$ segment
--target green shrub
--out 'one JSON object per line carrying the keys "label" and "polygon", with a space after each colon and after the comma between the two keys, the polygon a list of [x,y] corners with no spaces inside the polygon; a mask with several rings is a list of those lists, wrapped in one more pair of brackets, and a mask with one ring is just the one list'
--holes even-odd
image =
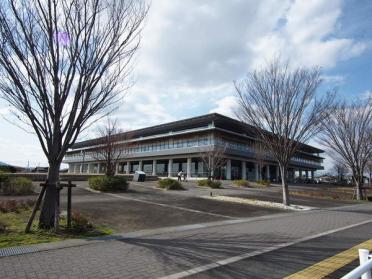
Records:
{"label": "green shrub", "polygon": [[5,194],[14,195],[23,195],[30,194],[34,193],[34,187],[31,180],[25,177],[17,177],[13,178],[5,178],[4,182],[2,182],[1,188],[1,192]]}
{"label": "green shrub", "polygon": [[221,183],[220,181],[204,179],[202,180],[198,180],[198,186],[209,187],[215,189],[221,188]]}
{"label": "green shrub", "polygon": [[163,189],[170,190],[184,190],[181,183],[173,179],[169,178],[164,178],[166,179],[159,180],[158,183],[158,187]]}
{"label": "green shrub", "polygon": [[106,192],[104,191],[127,191],[129,186],[129,185],[125,177],[119,176],[112,176],[114,177],[106,176],[97,176],[95,177],[90,177],[88,183],[89,183],[89,187],[94,190]]}
{"label": "green shrub", "polygon": [[249,187],[250,185],[248,180],[242,179],[240,180],[234,180],[233,183],[234,184],[237,186],[242,187]]}
{"label": "green shrub", "polygon": [[257,184],[264,186],[270,186],[271,182],[270,180],[257,180],[257,182],[256,180]]}
{"label": "green shrub", "polygon": [[77,233],[84,233],[93,230],[94,227],[87,217],[83,215],[79,212],[75,211],[73,211],[71,215],[71,230]]}
{"label": "green shrub", "polygon": [[198,180],[197,182],[198,186],[208,186],[208,181],[210,180],[206,179],[201,179],[203,180]]}

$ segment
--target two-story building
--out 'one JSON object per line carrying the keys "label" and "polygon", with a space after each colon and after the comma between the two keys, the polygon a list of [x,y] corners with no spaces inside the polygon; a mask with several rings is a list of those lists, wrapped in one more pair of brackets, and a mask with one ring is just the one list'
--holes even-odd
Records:
{"label": "two-story building", "polygon": [[[127,132],[119,135],[117,144],[123,146],[122,158],[118,161],[116,170],[117,174],[131,174],[137,170],[141,170],[149,174],[161,177],[174,177],[181,169],[189,179],[207,176],[206,168],[201,159],[202,153],[218,146],[224,146],[225,163],[214,176],[224,179],[242,179],[257,180],[262,178],[278,181],[280,174],[278,166],[270,154],[261,154],[259,159],[256,144],[256,137],[253,127],[234,119],[215,113],[205,115],[150,127]],[[69,165],[69,173],[105,173],[105,162],[95,159],[94,153],[102,141],[98,138],[76,143],[68,152],[63,162]],[[288,170],[289,179],[299,176],[305,178],[314,178],[314,171],[323,169],[322,165],[323,159],[320,155],[324,151],[309,145],[303,144],[292,160]]]}

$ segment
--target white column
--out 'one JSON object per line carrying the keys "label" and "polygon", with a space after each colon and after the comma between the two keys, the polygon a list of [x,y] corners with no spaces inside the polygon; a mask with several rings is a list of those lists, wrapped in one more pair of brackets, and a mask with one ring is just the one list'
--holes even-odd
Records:
{"label": "white column", "polygon": [[90,163],[88,165],[88,173],[93,173],[93,165],[94,164]]}
{"label": "white column", "polygon": [[141,161],[143,160],[139,161],[139,171],[142,171],[143,169],[143,161]]}
{"label": "white column", "polygon": [[115,174],[116,176],[119,172],[119,163],[116,163],[115,168]]}
{"label": "white column", "polygon": [[226,164],[226,178],[227,180],[231,180],[231,160],[229,159],[227,159]]}
{"label": "white column", "polygon": [[191,170],[192,158],[187,158],[187,179],[190,179],[191,177]]}
{"label": "white column", "polygon": [[126,165],[127,165],[126,174],[130,174],[130,161],[128,161]]}
{"label": "white column", "polygon": [[82,174],[83,172],[83,163],[80,164],[80,169],[79,173]]}
{"label": "white column", "polygon": [[312,170],[311,173],[311,179],[314,180],[314,170]]}
{"label": "white column", "polygon": [[242,174],[242,179],[246,180],[247,179],[246,168],[246,162],[244,161],[241,162]]}
{"label": "white column", "polygon": [[270,167],[268,164],[266,167],[266,179],[269,180],[270,180]]}
{"label": "white column", "polygon": [[156,169],[157,161],[155,160],[153,160],[152,169],[152,175],[155,176],[156,174]]}
{"label": "white column", "polygon": [[97,163],[97,173],[100,173],[100,168],[101,164],[99,163]]}
{"label": "white column", "polygon": [[280,175],[280,171],[279,166],[275,166],[276,168],[276,179],[275,177],[277,183],[279,180]]}
{"label": "white column", "polygon": [[169,159],[168,166],[168,177],[172,177],[173,162],[173,159]]}
{"label": "white column", "polygon": [[259,173],[259,166],[256,162],[254,165],[255,165],[255,178],[256,182],[258,180],[260,180]]}

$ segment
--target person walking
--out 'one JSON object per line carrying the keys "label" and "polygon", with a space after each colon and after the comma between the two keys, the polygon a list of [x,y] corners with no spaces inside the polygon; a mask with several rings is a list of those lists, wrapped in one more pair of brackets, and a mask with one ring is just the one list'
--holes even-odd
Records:
{"label": "person walking", "polygon": [[178,181],[181,182],[181,178],[183,173],[182,170],[178,172]]}

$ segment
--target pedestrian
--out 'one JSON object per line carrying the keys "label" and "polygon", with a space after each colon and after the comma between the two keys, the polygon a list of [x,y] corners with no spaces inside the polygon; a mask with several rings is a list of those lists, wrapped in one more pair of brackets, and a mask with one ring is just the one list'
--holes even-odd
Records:
{"label": "pedestrian", "polygon": [[181,178],[183,173],[182,170],[178,172],[178,181],[181,182]]}

